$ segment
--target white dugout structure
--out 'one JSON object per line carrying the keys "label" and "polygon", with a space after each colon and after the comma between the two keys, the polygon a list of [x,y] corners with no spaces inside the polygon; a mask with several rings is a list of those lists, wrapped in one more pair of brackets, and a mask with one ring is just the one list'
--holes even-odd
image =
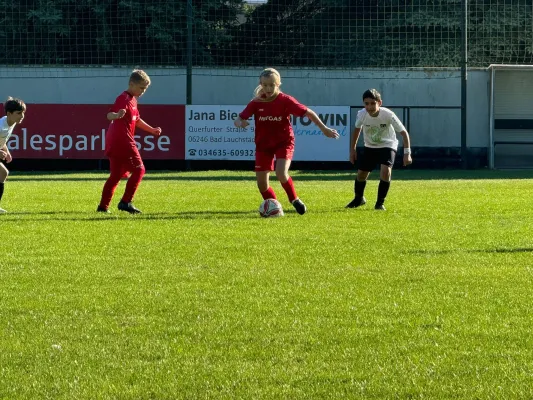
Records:
{"label": "white dugout structure", "polygon": [[533,65],[490,65],[488,69],[490,73],[490,104],[489,167],[493,169],[514,168],[533,168]]}

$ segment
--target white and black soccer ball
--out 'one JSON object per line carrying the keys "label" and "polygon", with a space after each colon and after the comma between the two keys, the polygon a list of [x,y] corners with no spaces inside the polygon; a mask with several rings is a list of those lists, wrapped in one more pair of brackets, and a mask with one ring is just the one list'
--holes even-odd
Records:
{"label": "white and black soccer ball", "polygon": [[282,206],[280,202],[275,199],[265,199],[261,204],[259,208],[259,212],[260,216],[265,218],[270,217],[280,217],[284,215]]}

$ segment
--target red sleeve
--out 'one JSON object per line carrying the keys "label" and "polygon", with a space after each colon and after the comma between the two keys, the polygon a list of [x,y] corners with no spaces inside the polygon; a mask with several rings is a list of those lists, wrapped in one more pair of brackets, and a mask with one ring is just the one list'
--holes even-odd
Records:
{"label": "red sleeve", "polygon": [[248,120],[250,117],[254,115],[256,111],[256,107],[257,101],[252,100],[246,107],[239,115],[240,118],[244,120]]}
{"label": "red sleeve", "polygon": [[286,105],[288,113],[289,113],[298,117],[300,117],[304,116],[308,109],[305,105],[301,104],[294,98],[290,96],[286,96]]}
{"label": "red sleeve", "polygon": [[116,113],[117,112],[121,109],[126,109],[128,104],[128,100],[126,96],[124,94],[120,94],[116,99],[114,104],[110,108],[108,112],[112,112]]}

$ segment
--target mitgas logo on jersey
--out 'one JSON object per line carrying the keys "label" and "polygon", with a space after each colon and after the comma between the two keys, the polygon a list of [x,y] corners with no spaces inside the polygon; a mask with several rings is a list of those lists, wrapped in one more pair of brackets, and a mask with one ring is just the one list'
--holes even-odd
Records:
{"label": "mitgas logo on jersey", "polygon": [[282,121],[282,117],[281,116],[277,117],[271,116],[260,116],[259,119],[259,121],[265,121],[280,122]]}

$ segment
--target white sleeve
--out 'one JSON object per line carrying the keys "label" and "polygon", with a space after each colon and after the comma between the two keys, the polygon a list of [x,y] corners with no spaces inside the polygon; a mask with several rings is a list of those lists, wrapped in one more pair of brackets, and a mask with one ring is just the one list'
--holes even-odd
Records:
{"label": "white sleeve", "polygon": [[406,130],[406,129],[402,123],[396,115],[393,112],[391,120],[391,124],[396,132],[400,132]]}
{"label": "white sleeve", "polygon": [[355,124],[355,128],[361,128],[363,125],[364,117],[365,113],[361,111],[359,111],[357,115],[357,118]]}

